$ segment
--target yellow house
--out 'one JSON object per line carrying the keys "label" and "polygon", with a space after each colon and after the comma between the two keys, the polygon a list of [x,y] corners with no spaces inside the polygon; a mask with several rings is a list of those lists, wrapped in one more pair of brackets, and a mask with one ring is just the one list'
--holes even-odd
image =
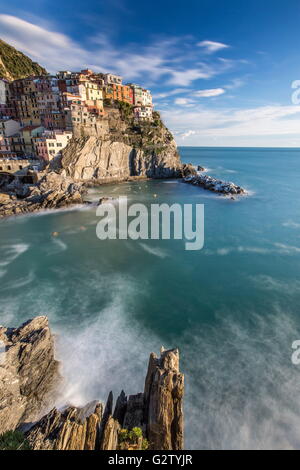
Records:
{"label": "yellow house", "polygon": [[86,100],[93,101],[98,100],[103,101],[103,94],[102,90],[98,84],[88,81],[83,83],[86,89]]}
{"label": "yellow house", "polygon": [[23,144],[23,150],[25,155],[28,156],[36,156],[36,145],[35,145],[37,137],[38,137],[43,133],[44,129],[42,126],[26,126],[21,129],[20,132]]}

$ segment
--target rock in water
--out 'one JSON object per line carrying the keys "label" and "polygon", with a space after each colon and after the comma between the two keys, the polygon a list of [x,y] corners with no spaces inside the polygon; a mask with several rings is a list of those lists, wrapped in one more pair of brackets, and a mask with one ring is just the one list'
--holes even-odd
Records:
{"label": "rock in water", "polygon": [[39,418],[46,409],[53,405],[54,393],[61,377],[58,372],[59,364],[54,358],[54,350],[53,337],[50,330],[47,317],[40,316],[28,321],[18,328],[10,328],[0,327],[0,340],[5,347],[5,353],[1,353],[0,370],[0,428],[1,432],[14,429],[24,423],[31,422]]}
{"label": "rock in water", "polygon": [[198,174],[196,175],[189,175],[182,180],[186,183],[202,187],[208,190],[226,195],[233,195],[231,194],[239,195],[243,195],[247,194],[245,189],[231,182],[225,182],[207,175]]}

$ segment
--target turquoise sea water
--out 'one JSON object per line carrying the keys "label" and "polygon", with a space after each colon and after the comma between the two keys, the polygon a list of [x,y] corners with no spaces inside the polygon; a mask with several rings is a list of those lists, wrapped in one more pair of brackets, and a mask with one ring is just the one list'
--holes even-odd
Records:
{"label": "turquoise sea water", "polygon": [[[96,236],[97,215],[94,207],[39,214],[0,221],[0,324],[14,326],[36,315],[48,315],[52,327],[57,334],[57,355],[63,362],[65,382],[61,403],[68,401],[79,405],[96,398],[104,400],[112,387],[115,395],[124,387],[127,394],[142,391],[150,351],[159,352],[160,347],[179,347],[181,352],[181,366],[186,378],[186,448],[300,448],[300,367],[291,364],[292,342],[300,338],[299,306],[300,300],[300,149],[189,148],[180,148],[183,161],[206,166],[210,175],[234,182],[248,189],[250,195],[233,201],[179,181],[147,181],[105,186],[90,191],[89,200],[96,200],[102,195],[128,195],[129,202],[194,203],[205,204],[205,245],[202,251],[184,251],[184,241],[161,240],[145,241],[121,240],[99,241]],[[51,235],[54,230],[60,233],[56,238]]]}

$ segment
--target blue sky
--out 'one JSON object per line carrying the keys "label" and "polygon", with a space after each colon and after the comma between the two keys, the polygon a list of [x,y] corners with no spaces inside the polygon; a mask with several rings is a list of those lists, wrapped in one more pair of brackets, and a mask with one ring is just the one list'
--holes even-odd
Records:
{"label": "blue sky", "polygon": [[154,96],[155,107],[160,110],[167,125],[173,131],[178,145],[226,146],[273,146],[300,147],[300,106],[292,103],[292,82],[300,79],[300,57],[299,44],[300,0],[217,0],[205,0],[178,2],[163,0],[150,2],[130,0],[80,0],[27,0],[23,4],[18,0],[0,1],[0,37],[30,56],[52,72],[63,69],[78,70],[88,66],[97,71],[110,71],[122,74],[125,81],[134,81],[150,88]]}

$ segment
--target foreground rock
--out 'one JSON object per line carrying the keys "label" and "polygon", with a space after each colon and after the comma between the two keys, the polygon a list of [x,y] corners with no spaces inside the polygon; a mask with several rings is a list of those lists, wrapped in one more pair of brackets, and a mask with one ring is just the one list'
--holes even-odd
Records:
{"label": "foreground rock", "polygon": [[40,179],[34,184],[23,184],[19,179],[15,179],[7,184],[4,180],[1,185],[1,178],[0,181],[0,196],[0,217],[23,214],[45,209],[59,208],[73,204],[82,204],[85,190],[82,184],[74,182],[71,178],[67,178],[59,173],[52,171],[47,171],[40,175]]}
{"label": "foreground rock", "polygon": [[20,328],[10,328],[0,327],[0,344],[1,348],[0,361],[0,432],[14,429],[21,424],[34,421],[40,417],[42,413],[52,405],[55,395],[54,391],[60,380],[58,369],[59,364],[54,358],[54,349],[53,338],[46,317],[38,317],[25,323]]}
{"label": "foreground rock", "polygon": [[183,449],[183,411],[184,377],[179,370],[179,350],[162,350],[159,358],[153,352],[150,356],[143,393],[127,396],[122,390],[114,407],[112,391],[110,392],[105,406],[96,400],[81,408],[69,406],[63,409],[55,409],[55,401],[61,399],[59,392],[63,383],[58,369],[60,364],[55,360],[53,339],[48,323],[47,317],[37,317],[18,328],[0,327],[0,433],[18,428],[26,430],[26,436],[33,450],[47,449],[68,450],[119,450],[134,449],[177,450]]}
{"label": "foreground rock", "polygon": [[[46,449],[67,450],[95,450],[140,449],[145,448],[145,441],[150,449],[161,450],[179,450],[183,448],[183,411],[184,377],[179,371],[179,354],[178,350],[163,351],[159,359],[154,353],[150,355],[148,370],[145,382],[144,392],[127,397],[122,390],[113,411],[113,396],[111,391],[105,407],[99,402],[94,402],[83,408],[70,407],[63,411],[59,411],[54,408],[28,431],[26,436],[33,449],[38,450]],[[141,435],[137,437],[135,442],[121,438],[128,430],[132,430],[141,429]]]}
{"label": "foreground rock", "polygon": [[221,193],[227,195],[242,195],[247,193],[246,190],[239,186],[238,186],[231,182],[225,182],[207,175],[198,174],[196,175],[189,175],[183,179],[184,182],[190,184],[203,187],[203,188],[214,192]]}

